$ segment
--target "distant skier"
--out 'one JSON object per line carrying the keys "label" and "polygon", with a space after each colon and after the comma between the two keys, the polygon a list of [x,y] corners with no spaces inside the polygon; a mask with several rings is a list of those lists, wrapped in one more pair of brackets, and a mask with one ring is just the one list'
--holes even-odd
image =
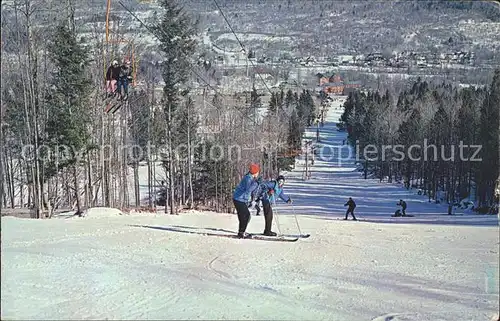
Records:
{"label": "distant skier", "polygon": [[357,220],[354,214],[354,210],[356,206],[356,204],[352,198],[350,196],[348,200],[344,205],[344,206],[348,206],[348,208],[346,212],[344,220],[347,220],[348,218],[349,213],[352,215],[353,219],[353,220]]}
{"label": "distant skier", "polygon": [[265,222],[264,235],[269,236],[276,236],[277,234],[271,230],[272,226],[273,214],[271,203],[275,204],[276,199],[276,195],[284,201],[288,203],[292,202],[291,198],[285,195],[283,191],[283,188],[285,180],[284,176],[280,175],[277,179],[262,183],[259,187],[257,194],[257,198],[261,199],[263,207]]}
{"label": "distant skier", "polygon": [[251,164],[249,168],[249,172],[244,176],[236,188],[233,194],[233,202],[237,211],[238,218],[239,222],[238,237],[241,238],[251,238],[251,236],[245,232],[248,224],[250,220],[250,212],[247,204],[251,201],[252,195],[259,186],[258,175],[259,177],[260,167],[256,164]]}
{"label": "distant skier", "polygon": [[119,77],[120,71],[120,67],[117,60],[114,60],[110,66],[108,68],[106,74],[106,87],[107,97],[111,97],[116,94],[117,88],[117,84]]}
{"label": "distant skier", "polygon": [[[117,90],[120,95],[121,100],[127,100],[128,98],[128,89],[129,83],[132,79],[132,69],[130,61],[127,60],[120,68],[119,76],[118,81],[118,86]],[[122,87],[123,89],[123,94],[122,91]]]}
{"label": "distant skier", "polygon": [[402,208],[402,216],[406,216],[406,213],[407,203],[401,199],[400,200],[396,205],[401,206]]}
{"label": "distant skier", "polygon": [[258,216],[260,215],[261,207],[260,209],[261,201],[260,199],[257,199],[255,202],[256,215]]}
{"label": "distant skier", "polygon": [[251,208],[253,206],[256,210],[256,215],[259,216],[260,214],[261,209],[260,206],[261,201],[260,199],[256,199],[255,201],[249,203],[248,207]]}

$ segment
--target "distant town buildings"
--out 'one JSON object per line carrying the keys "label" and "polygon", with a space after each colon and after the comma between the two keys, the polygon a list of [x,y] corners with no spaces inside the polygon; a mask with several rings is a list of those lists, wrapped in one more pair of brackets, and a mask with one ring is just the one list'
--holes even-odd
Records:
{"label": "distant town buildings", "polygon": [[318,86],[316,91],[319,93],[322,92],[327,95],[329,94],[340,95],[345,95],[349,94],[349,92],[353,91],[362,87],[361,82],[357,81],[344,81],[339,74],[334,74],[328,77],[321,74],[317,74],[318,80]]}
{"label": "distant town buildings", "polygon": [[321,56],[316,57],[312,56],[287,58],[283,57],[276,58],[271,61],[272,63],[283,64],[290,63],[305,66],[327,65],[336,66],[378,67],[405,68],[413,67],[421,69],[438,67],[443,68],[447,68],[453,66],[470,66],[475,64],[475,53],[470,51],[442,52],[421,52],[403,51],[389,54],[388,53],[374,52],[366,54],[356,54],[350,55],[344,54],[325,57]]}

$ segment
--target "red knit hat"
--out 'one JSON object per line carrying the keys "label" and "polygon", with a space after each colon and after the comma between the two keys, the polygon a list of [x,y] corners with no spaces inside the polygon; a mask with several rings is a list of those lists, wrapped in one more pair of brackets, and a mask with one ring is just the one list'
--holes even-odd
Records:
{"label": "red knit hat", "polygon": [[249,168],[250,175],[251,174],[255,174],[259,172],[260,172],[260,169],[259,165],[255,164],[251,164]]}

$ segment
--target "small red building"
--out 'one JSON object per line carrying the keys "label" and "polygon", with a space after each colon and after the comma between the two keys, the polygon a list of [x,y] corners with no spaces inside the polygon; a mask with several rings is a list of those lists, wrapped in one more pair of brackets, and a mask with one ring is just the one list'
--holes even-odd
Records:
{"label": "small red building", "polygon": [[353,82],[344,82],[338,74],[335,74],[330,77],[326,77],[324,76],[319,78],[319,84],[320,90],[326,94],[331,94],[342,95],[346,92],[354,89],[361,88],[361,82],[357,81]]}

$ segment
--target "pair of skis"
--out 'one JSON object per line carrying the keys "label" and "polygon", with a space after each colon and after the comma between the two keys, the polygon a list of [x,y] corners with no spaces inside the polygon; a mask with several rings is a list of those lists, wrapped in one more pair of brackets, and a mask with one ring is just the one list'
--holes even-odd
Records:
{"label": "pair of skis", "polygon": [[310,234],[296,235],[288,235],[268,236],[261,234],[254,234],[248,233],[248,236],[245,238],[239,238],[236,232],[224,229],[218,228],[202,228],[196,227],[178,226],[174,226],[162,229],[170,231],[201,235],[206,236],[211,236],[229,238],[247,240],[277,241],[280,242],[295,242],[302,238],[306,238],[310,237]]}
{"label": "pair of skis", "polygon": [[[310,234],[301,235],[297,236],[293,235],[284,235],[272,236],[268,236],[261,234],[249,234],[249,237],[242,239],[250,239],[268,241],[272,241],[291,242],[295,242],[302,238],[306,238],[310,237]],[[238,238],[237,234],[235,238]]]}
{"label": "pair of skis", "polygon": [[122,106],[122,104],[126,102],[126,100],[118,100],[114,96],[110,97],[106,97],[105,100],[106,107],[105,109],[105,113],[109,113],[110,112],[113,114],[115,114],[118,109]]}
{"label": "pair of skis", "polygon": [[[136,225],[132,225],[130,226],[166,231],[171,232],[191,234],[206,236],[222,237],[223,238],[240,239],[237,233],[233,231],[220,228],[201,227],[181,226],[176,225],[166,226],[137,225]],[[249,234],[250,237],[246,238],[241,238],[241,240],[261,240],[266,241],[289,242],[295,242],[302,238],[306,238],[310,237],[310,234],[292,235],[266,236],[262,234]]]}
{"label": "pair of skis", "polygon": [[110,113],[115,114],[117,110],[121,107],[121,101],[116,101],[112,100],[106,103],[105,113]]}

